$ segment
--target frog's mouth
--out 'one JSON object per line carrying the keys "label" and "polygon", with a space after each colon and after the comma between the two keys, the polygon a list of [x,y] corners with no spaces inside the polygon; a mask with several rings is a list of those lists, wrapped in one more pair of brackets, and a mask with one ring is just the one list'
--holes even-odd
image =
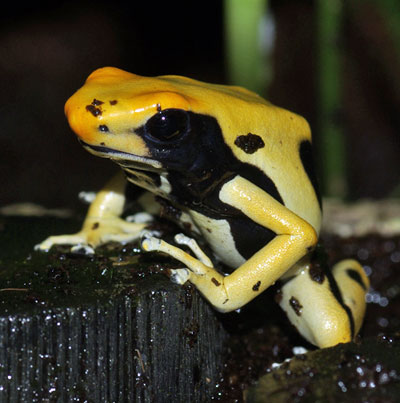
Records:
{"label": "frog's mouth", "polygon": [[80,139],[78,139],[82,146],[88,151],[93,154],[104,158],[108,158],[120,165],[123,168],[127,168],[143,170],[150,171],[158,171],[162,168],[162,164],[160,162],[150,158],[139,156],[122,151],[117,150],[109,148],[105,146],[92,145],[87,143]]}

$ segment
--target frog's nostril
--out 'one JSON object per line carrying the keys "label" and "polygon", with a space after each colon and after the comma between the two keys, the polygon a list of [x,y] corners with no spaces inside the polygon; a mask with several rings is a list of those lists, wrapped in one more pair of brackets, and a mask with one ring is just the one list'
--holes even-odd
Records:
{"label": "frog's nostril", "polygon": [[100,132],[104,132],[105,133],[109,132],[109,129],[107,125],[101,125],[98,127]]}

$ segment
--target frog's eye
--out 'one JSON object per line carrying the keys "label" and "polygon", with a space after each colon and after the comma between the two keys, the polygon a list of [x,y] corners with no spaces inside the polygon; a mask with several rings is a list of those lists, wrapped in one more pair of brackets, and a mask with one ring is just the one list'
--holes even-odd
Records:
{"label": "frog's eye", "polygon": [[177,139],[187,132],[189,127],[189,121],[187,112],[180,109],[174,109],[170,108],[159,112],[147,121],[144,128],[144,133],[149,137],[159,141],[166,142]]}

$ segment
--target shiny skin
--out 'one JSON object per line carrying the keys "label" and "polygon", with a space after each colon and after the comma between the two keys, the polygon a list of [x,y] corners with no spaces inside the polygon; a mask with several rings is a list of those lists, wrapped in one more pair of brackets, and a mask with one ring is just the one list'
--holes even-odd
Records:
{"label": "shiny skin", "polygon": [[[178,283],[191,282],[217,310],[227,312],[240,308],[277,281],[282,280],[280,305],[301,334],[314,345],[325,347],[349,341],[359,332],[365,309],[364,297],[370,282],[357,261],[348,260],[317,276],[311,260],[312,252],[317,243],[321,220],[321,208],[311,163],[311,136],[308,124],[302,117],[273,105],[257,95],[243,88],[205,83],[179,76],[143,77],[114,68],[106,67],[93,72],[82,87],[66,103],[65,110],[70,126],[86,149],[93,154],[110,159],[122,166],[129,181],[167,200],[182,213],[179,219],[208,242],[216,257],[232,268],[230,275],[223,275],[214,268],[211,259],[203,253],[192,238],[180,234],[175,239],[177,246],[169,244],[150,233],[144,233],[142,247],[147,251],[163,251],[185,264],[187,268],[174,271],[172,277]],[[98,195],[90,208],[82,229],[79,234],[51,237],[37,247],[46,251],[55,243],[79,244],[93,248],[110,240],[125,242],[138,238],[146,224],[126,222],[120,218],[125,200],[124,186],[120,176],[108,184]],[[180,244],[188,245],[194,256],[182,251]]]}

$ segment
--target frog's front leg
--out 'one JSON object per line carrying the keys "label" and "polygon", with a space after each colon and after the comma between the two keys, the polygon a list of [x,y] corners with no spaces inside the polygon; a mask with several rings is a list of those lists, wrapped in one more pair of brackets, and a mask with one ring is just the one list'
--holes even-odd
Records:
{"label": "frog's front leg", "polygon": [[[274,199],[268,194],[242,177],[238,176],[223,186],[220,192],[220,197],[222,201],[240,210],[253,221],[270,229],[276,233],[276,237],[231,274],[225,277],[212,268],[178,248],[161,241],[146,241],[142,244],[146,250],[162,250],[184,263],[189,268],[187,279],[197,287],[216,309],[226,312],[239,308],[247,303],[281,278],[300,260],[312,250],[318,240],[314,228]],[[362,269],[357,262],[351,261],[352,274],[345,274],[342,266],[335,267],[330,280],[321,285],[312,281],[307,270],[297,270],[294,278],[283,287],[283,298],[286,302],[280,304],[288,313],[289,318],[295,324],[306,339],[320,347],[325,347],[351,340],[360,327],[365,307],[364,298],[368,282]],[[305,315],[297,315],[303,311]],[[338,289],[335,278],[339,285]]]}
{"label": "frog's front leg", "polygon": [[[220,193],[220,200],[240,210],[253,221],[274,231],[277,235],[274,239],[228,276],[223,276],[214,269],[187,254],[181,250],[163,242],[158,245],[153,244],[153,250],[163,250],[187,265],[190,270],[188,278],[211,303],[218,311],[227,312],[240,308],[270,286],[301,258],[309,252],[317,242],[317,238],[314,228],[282,205],[265,192],[244,178],[237,176],[222,187]],[[143,245],[145,249],[149,249],[150,244],[145,241]]]}
{"label": "frog's front leg", "polygon": [[52,236],[35,246],[36,250],[48,251],[54,244],[64,244],[75,245],[79,248],[84,248],[88,252],[93,252],[94,248],[109,241],[124,242],[132,241],[138,238],[142,230],[146,227],[146,223],[128,222],[120,218],[125,204],[125,193],[126,181],[122,173],[118,173],[115,177],[110,180],[102,190],[98,192],[94,200],[91,204],[81,230],[76,234]]}

